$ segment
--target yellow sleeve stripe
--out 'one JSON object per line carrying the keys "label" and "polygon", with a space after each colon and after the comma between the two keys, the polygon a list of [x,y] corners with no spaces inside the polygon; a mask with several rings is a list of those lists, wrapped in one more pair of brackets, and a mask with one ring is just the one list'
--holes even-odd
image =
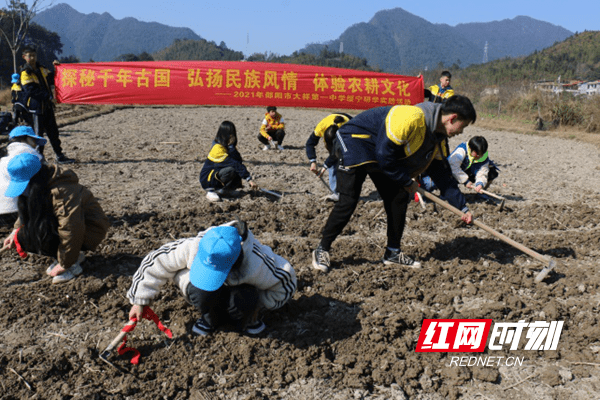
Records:
{"label": "yellow sleeve stripe", "polygon": [[32,83],[39,83],[37,78],[34,74],[30,74],[25,71],[23,71],[21,75],[21,84],[24,85]]}
{"label": "yellow sleeve stripe", "polygon": [[406,155],[409,156],[421,146],[424,140],[426,131],[425,116],[423,112],[420,108],[413,106],[394,106],[388,113],[386,120],[386,134],[389,140],[399,146],[404,146]]}
{"label": "yellow sleeve stripe", "polygon": [[222,162],[226,159],[228,155],[227,151],[225,147],[219,144],[215,144],[210,151],[208,156],[207,158],[211,161],[218,163]]}

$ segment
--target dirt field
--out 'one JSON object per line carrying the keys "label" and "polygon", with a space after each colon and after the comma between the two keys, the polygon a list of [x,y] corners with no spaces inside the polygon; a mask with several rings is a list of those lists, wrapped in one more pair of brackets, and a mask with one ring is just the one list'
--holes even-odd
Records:
{"label": "dirt field", "polygon": [[[423,263],[421,271],[385,266],[379,262],[385,243],[385,221],[381,203],[369,181],[355,215],[332,249],[333,270],[327,275],[311,269],[311,255],[332,205],[321,200],[327,190],[309,171],[303,144],[318,121],[329,113],[322,110],[280,109],[288,125],[284,151],[261,151],[256,135],[264,112],[262,108],[194,108],[160,107],[121,109],[60,128],[66,154],[79,160],[72,168],[99,199],[113,226],[97,253],[89,254],[81,277],[59,287],[43,273],[51,260],[34,256],[22,262],[14,252],[2,254],[0,262],[0,381],[3,399],[150,399],[440,399],[447,398],[502,399],[508,398],[563,399],[600,399],[599,254],[600,156],[597,148],[576,141],[469,128],[450,147],[479,133],[490,141],[490,156],[501,167],[501,175],[489,189],[509,199],[502,210],[470,193],[467,197],[476,218],[526,246],[558,260],[560,265],[542,284],[533,280],[544,265],[477,228],[460,226],[455,215],[429,203],[427,211],[411,203],[402,249]],[[139,366],[129,364],[130,354],[110,358],[125,374],[100,361],[99,354],[125,325],[130,306],[124,297],[143,255],[174,239],[191,236],[212,225],[232,220],[235,215],[246,220],[257,238],[291,261],[298,275],[298,290],[291,303],[263,318],[268,328],[259,338],[221,331],[209,337],[193,337],[190,327],[199,316],[169,284],[152,308],[175,334],[170,341],[151,323],[143,320],[129,337],[128,343],[142,352]],[[483,353],[415,353],[415,348],[424,318],[490,318],[497,322],[565,321],[557,351],[488,350]],[[201,166],[221,121],[232,120],[238,128],[239,149],[259,186],[284,193],[280,202],[265,194],[247,193],[239,199],[209,204],[197,180]],[[448,366],[452,356],[517,356],[525,359],[523,366]],[[46,156],[54,158],[48,145]]]}

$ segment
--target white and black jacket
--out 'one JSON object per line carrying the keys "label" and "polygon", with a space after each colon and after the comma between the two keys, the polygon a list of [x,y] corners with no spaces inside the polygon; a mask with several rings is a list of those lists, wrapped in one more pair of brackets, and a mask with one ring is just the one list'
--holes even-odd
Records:
{"label": "white and black jacket", "polygon": [[[256,287],[259,291],[259,306],[271,310],[279,308],[285,304],[295,293],[297,282],[294,269],[288,261],[274,253],[270,247],[263,245],[255,238],[249,229],[246,240],[242,242],[243,261],[238,270],[230,272],[225,282],[228,286],[247,284]],[[190,282],[189,275],[191,266],[198,250],[199,241],[208,230],[200,232],[195,238],[182,239],[169,243],[150,253],[143,259],[138,271],[134,274],[132,285],[127,294],[130,303],[138,305],[149,305],[158,295],[162,286],[169,280],[179,287],[185,299],[189,302],[187,295],[187,287]],[[231,222],[223,225],[230,226],[236,222]]]}

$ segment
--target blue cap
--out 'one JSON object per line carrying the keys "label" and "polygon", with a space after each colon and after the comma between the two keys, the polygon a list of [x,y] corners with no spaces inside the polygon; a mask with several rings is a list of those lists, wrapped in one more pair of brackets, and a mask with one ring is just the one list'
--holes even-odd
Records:
{"label": "blue cap", "polygon": [[17,137],[24,136],[28,136],[34,138],[39,146],[45,146],[48,140],[35,134],[34,130],[31,127],[22,125],[16,127],[10,132],[9,137],[11,139]]}
{"label": "blue cap", "polygon": [[11,79],[11,83],[13,83],[13,84],[18,82],[20,77],[20,75],[15,73],[16,74],[12,74]]}
{"label": "blue cap", "polygon": [[205,235],[200,240],[197,253],[190,268],[190,282],[196,287],[202,290],[209,291],[214,291],[220,288],[224,283],[233,265],[238,258],[241,252],[241,238],[236,228],[231,226],[218,226],[207,231]]}
{"label": "blue cap", "polygon": [[16,156],[11,159],[8,164],[7,169],[10,176],[10,181],[5,194],[6,197],[17,197],[23,193],[27,187],[30,180],[41,168],[41,162],[37,156],[29,153],[24,153]]}

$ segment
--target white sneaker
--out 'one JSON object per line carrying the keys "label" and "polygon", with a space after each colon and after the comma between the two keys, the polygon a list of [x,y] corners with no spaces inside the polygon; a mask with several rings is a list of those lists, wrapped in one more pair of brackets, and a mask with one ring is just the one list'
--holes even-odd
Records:
{"label": "white sneaker", "polygon": [[327,202],[328,201],[335,202],[338,202],[340,197],[338,193],[333,193],[326,197]]}
{"label": "white sneaker", "polygon": [[58,284],[66,282],[75,278],[75,274],[71,271],[71,267],[63,273],[54,277],[53,276],[52,283],[54,284]]}
{"label": "white sneaker", "polygon": [[278,150],[284,150],[285,149],[283,145],[279,144],[278,146]]}
{"label": "white sneaker", "polygon": [[271,147],[269,145],[265,145],[262,150],[265,151],[269,150]]}
{"label": "white sneaker", "polygon": [[206,195],[206,197],[209,201],[213,202],[217,202],[221,201],[221,199],[219,195],[216,192],[212,191],[208,191]]}

